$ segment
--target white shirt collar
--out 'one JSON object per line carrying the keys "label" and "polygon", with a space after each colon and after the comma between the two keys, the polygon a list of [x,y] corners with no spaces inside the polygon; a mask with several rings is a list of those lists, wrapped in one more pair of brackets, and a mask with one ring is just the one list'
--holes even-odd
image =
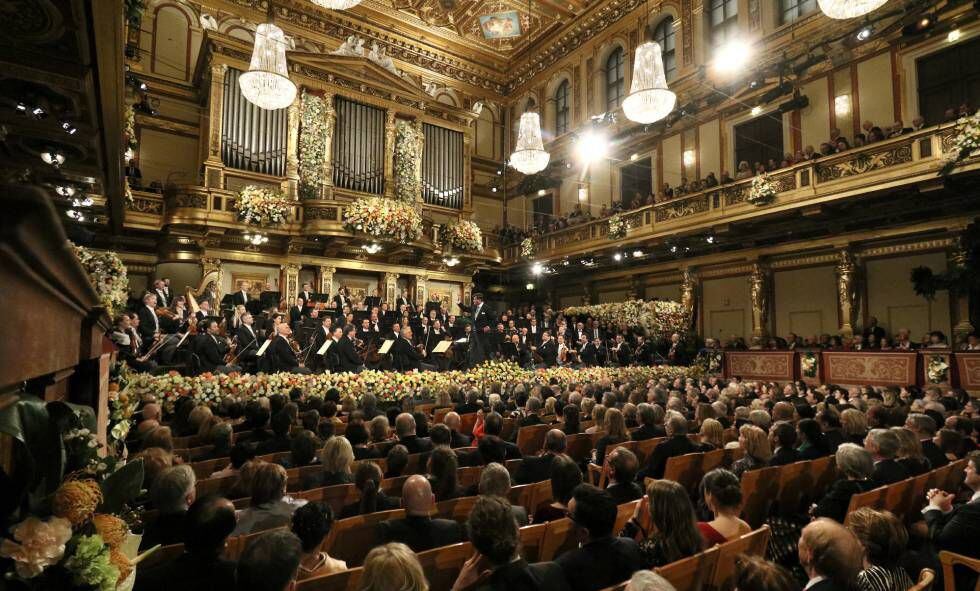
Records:
{"label": "white shirt collar", "polygon": [[809,580],[805,587],[803,591],[805,591],[825,580],[826,580],[826,577],[818,575],[813,578]]}

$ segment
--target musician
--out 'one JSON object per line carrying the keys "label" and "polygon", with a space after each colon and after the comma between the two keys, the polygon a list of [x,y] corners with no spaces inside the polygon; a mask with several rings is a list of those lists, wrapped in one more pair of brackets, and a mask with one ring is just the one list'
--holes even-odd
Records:
{"label": "musician", "polygon": [[369,320],[369,329],[372,334],[372,340],[377,340],[384,331],[382,327],[380,316],[380,312],[372,310]]}
{"label": "musician", "polygon": [[171,300],[170,284],[171,282],[170,278],[162,278],[164,284],[163,288],[165,297],[168,302],[172,301]]}
{"label": "musician", "polygon": [[542,328],[538,325],[536,317],[529,315],[528,334],[533,345],[539,345],[542,339]]}
{"label": "musician", "polygon": [[447,317],[447,321],[445,324],[444,329],[454,340],[460,338],[460,337],[464,331],[461,325],[458,324],[456,315],[451,314]]}
{"label": "musician", "polygon": [[505,343],[504,358],[508,361],[516,363],[523,368],[530,368],[532,365],[532,356],[530,350],[525,344],[521,342],[519,335],[515,334],[510,337],[510,342]]}
{"label": "musician", "polygon": [[557,358],[559,366],[571,366],[578,363],[578,352],[574,349],[570,348],[566,343],[565,336],[560,334],[556,337],[557,345]]}
{"label": "musician", "polygon": [[535,346],[535,344],[530,337],[528,327],[522,327],[518,334],[520,342],[523,346],[528,347]]}
{"label": "musician", "polygon": [[586,335],[580,342],[580,356],[582,364],[586,366],[591,367],[599,365],[598,357],[599,347],[598,340],[592,342]]}
{"label": "musician", "polygon": [[264,354],[269,356],[269,364],[272,372],[286,372],[302,374],[307,374],[311,373],[309,369],[301,366],[297,358],[297,356],[290,343],[289,338],[292,334],[291,328],[286,323],[279,323],[276,327],[276,335]]}
{"label": "musician", "polygon": [[298,296],[295,300],[294,305],[289,308],[289,323],[290,327],[296,326],[302,319],[305,312],[304,305],[305,301],[302,296]]}
{"label": "musician", "polygon": [[244,367],[254,367],[256,359],[256,352],[265,340],[260,338],[253,327],[254,319],[250,313],[247,312],[241,316],[241,322],[235,334],[236,340],[238,344],[238,363]]}
{"label": "musician", "polygon": [[557,359],[558,351],[557,342],[551,338],[550,332],[546,331],[542,333],[541,344],[531,350],[536,350],[542,361],[539,366],[542,367],[554,367],[557,363]]}
{"label": "musician", "polygon": [[306,305],[311,301],[313,294],[310,283],[304,283],[302,291],[299,292],[298,297],[302,302],[299,306],[301,310],[305,312],[308,306]]}
{"label": "musician", "polygon": [[310,369],[318,373],[330,368],[329,360],[327,359],[327,355],[319,355],[318,352],[323,345],[327,340],[332,338],[333,331],[332,324],[332,317],[325,314],[321,320],[321,326],[315,331],[311,337],[311,343],[308,358],[312,355],[312,360],[310,364]]}
{"label": "musician", "polygon": [[236,307],[239,305],[244,306],[248,303],[249,299],[248,290],[250,288],[250,284],[247,282],[242,282],[239,290],[233,294],[232,302]]}
{"label": "musician", "polygon": [[403,306],[407,306],[410,311],[414,311],[414,307],[410,300],[407,297],[404,290],[399,290],[399,294],[395,302],[395,309],[401,311],[403,308]]}
{"label": "musician", "polygon": [[502,345],[510,339],[506,331],[505,325],[502,323],[498,323],[494,332],[491,337],[491,342],[492,348],[489,354],[492,358],[496,358],[501,352]]}
{"label": "musician", "polygon": [[671,339],[667,346],[667,350],[665,356],[669,364],[676,365],[686,365],[687,361],[686,354],[684,350],[684,345],[679,334],[675,333],[671,335]]}
{"label": "musician", "polygon": [[580,343],[584,340],[590,340],[590,337],[586,330],[584,323],[580,321],[576,324],[575,333],[575,341]]}
{"label": "musician", "polygon": [[413,336],[411,327],[406,327],[401,329],[400,337],[396,340],[391,349],[394,361],[394,369],[404,372],[412,370],[419,371],[434,370],[435,367],[422,362],[422,356],[412,343]]}
{"label": "musician", "polygon": [[199,303],[199,311],[195,314],[198,324],[202,324],[205,319],[211,315],[211,304],[210,300],[204,300]]}
{"label": "musician", "polygon": [[155,336],[160,333],[160,322],[156,312],[157,296],[152,293],[147,292],[142,299],[142,306],[136,310],[140,322],[138,329],[143,341],[152,341]]}
{"label": "musician", "polygon": [[117,347],[119,359],[125,362],[134,370],[150,372],[157,368],[157,364],[151,360],[142,361],[138,359],[141,354],[141,340],[137,332],[132,328],[130,316],[124,313],[117,317],[114,324],[113,330],[110,334],[110,338]]}
{"label": "musician", "polygon": [[588,335],[590,340],[600,339],[601,340],[605,338],[605,331],[600,328],[593,318],[590,322],[590,326],[588,330]]}
{"label": "musician", "polygon": [[153,284],[154,288],[152,292],[157,298],[158,305],[162,307],[167,307],[170,301],[164,281],[161,279],[156,279]]}
{"label": "musician", "polygon": [[653,356],[653,348],[643,335],[638,335],[636,348],[634,352],[634,362],[638,365],[647,366],[652,364]]}
{"label": "musician", "polygon": [[333,299],[336,309],[340,310],[344,310],[345,317],[351,303],[349,293],[346,287],[341,286],[338,290],[338,292]]}
{"label": "musician", "polygon": [[615,344],[612,351],[614,358],[619,366],[624,367],[629,365],[632,361],[632,351],[629,345],[625,340],[623,334],[617,334],[615,338]]}
{"label": "musician", "polygon": [[353,324],[349,324],[343,328],[343,335],[338,342],[336,346],[337,356],[339,360],[339,371],[344,372],[359,373],[364,369],[363,365],[363,361],[356,351],[354,341],[357,330]]}
{"label": "musician", "polygon": [[380,306],[382,302],[381,289],[380,287],[375,289],[374,295],[365,297],[365,302],[367,309],[372,310],[377,307],[381,307]]}
{"label": "musician", "polygon": [[214,282],[210,280],[207,284],[203,292],[199,293],[197,297],[199,304],[203,304],[206,302],[212,307],[217,306],[219,302],[216,287]]}
{"label": "musician", "polygon": [[177,296],[173,301],[173,311],[175,319],[181,323],[187,320],[189,313],[186,304],[186,300],[184,296]]}
{"label": "musician", "polygon": [[494,323],[494,316],[485,304],[482,293],[473,293],[472,300],[471,317],[476,335],[471,347],[472,355],[477,363],[481,362],[492,357],[492,353],[489,340],[491,327]]}
{"label": "musician", "polygon": [[430,299],[426,302],[424,310],[426,315],[430,315],[430,313],[434,311],[438,311],[441,307],[441,302],[437,298],[436,294],[430,294]]}
{"label": "musician", "polygon": [[205,334],[199,336],[195,347],[195,351],[199,359],[202,371],[214,373],[229,373],[241,371],[241,367],[234,365],[225,365],[224,358],[229,349],[229,345],[226,338],[219,338],[219,326],[216,320],[210,319],[205,324],[206,330]]}

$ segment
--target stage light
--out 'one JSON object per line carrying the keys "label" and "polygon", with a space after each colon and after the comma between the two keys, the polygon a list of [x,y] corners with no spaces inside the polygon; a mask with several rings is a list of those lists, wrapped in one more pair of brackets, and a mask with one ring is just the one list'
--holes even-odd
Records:
{"label": "stage light", "polygon": [[443,258],[442,260],[445,265],[449,267],[454,267],[460,263],[460,259],[456,257],[449,257],[447,258]]}
{"label": "stage light", "polygon": [[679,248],[675,245],[671,245],[673,246],[670,246],[669,251],[672,253],[677,253],[678,249]]}
{"label": "stage light", "polygon": [[31,114],[36,117],[39,118],[43,117],[46,115],[46,111],[41,107],[36,107],[32,109]]}
{"label": "stage light", "polygon": [[834,98],[835,114],[838,116],[845,116],[849,114],[851,110],[850,96],[845,94]]}
{"label": "stage light", "polygon": [[535,287],[533,283],[527,283],[526,286],[525,286],[528,291],[530,291],[534,290],[534,286]]}
{"label": "stage light", "polygon": [[708,235],[705,239],[705,241],[709,244],[714,244],[715,240],[715,237],[712,235]]}
{"label": "stage light", "polygon": [[576,156],[582,163],[587,164],[601,159],[605,157],[608,151],[608,139],[603,132],[590,129],[578,138],[575,147]]}
{"label": "stage light", "polygon": [[250,244],[254,246],[259,246],[268,242],[269,238],[265,235],[259,232],[249,233],[251,232],[246,232],[243,236],[244,240]]}
{"label": "stage light", "polygon": [[613,259],[618,262],[622,260],[622,254],[620,253],[616,253],[613,255]]}
{"label": "stage light", "polygon": [[596,265],[596,263],[595,259],[591,258],[587,259],[583,259],[581,260],[581,264],[586,267],[592,267]]}
{"label": "stage light", "polygon": [[497,187],[491,187],[491,191],[492,193],[496,193],[497,191]]}
{"label": "stage light", "polygon": [[497,176],[502,175],[502,171],[498,169],[496,172]]}
{"label": "stage light", "polygon": [[755,117],[759,116],[762,112],[762,107],[760,106],[753,106],[751,110],[751,117]]}
{"label": "stage light", "polygon": [[149,89],[148,85],[144,82],[142,80],[139,84],[139,90],[143,92],[147,92]]}
{"label": "stage light", "polygon": [[70,135],[74,135],[77,131],[77,128],[69,121],[66,120],[61,122],[61,126],[64,131]]}
{"label": "stage light", "polygon": [[639,159],[639,154],[635,153],[634,153],[630,155],[630,161],[635,161]]}
{"label": "stage light", "polygon": [[53,166],[59,167],[67,160],[64,154],[58,151],[52,150],[48,150],[40,154],[42,161]]}
{"label": "stage light", "polygon": [[63,197],[72,197],[76,192],[75,188],[69,185],[62,185],[55,188],[57,194]]}
{"label": "stage light", "polygon": [[588,188],[580,187],[578,190],[578,199],[580,202],[584,202],[588,200],[589,192]]}
{"label": "stage light", "polygon": [[635,250],[634,252],[633,250],[632,256],[635,258],[639,258],[643,256],[643,252],[640,250]]}
{"label": "stage light", "polygon": [[868,25],[863,27],[857,32],[855,36],[857,41],[861,42],[865,41],[871,37],[874,32],[874,26]]}
{"label": "stage light", "polygon": [[714,61],[714,66],[717,71],[731,74],[736,73],[747,65],[753,53],[751,45],[739,39],[735,39],[727,42],[715,50],[716,57]]}
{"label": "stage light", "polygon": [[947,35],[947,42],[951,43],[955,43],[960,39],[962,35],[960,29],[955,29],[950,31]]}
{"label": "stage light", "polygon": [[85,197],[81,199],[73,199],[72,203],[73,207],[89,207],[93,205],[93,200],[89,197]]}
{"label": "stage light", "polygon": [[23,113],[26,113],[27,109],[27,105],[26,104],[22,102],[18,102],[16,106],[17,110]]}
{"label": "stage light", "polygon": [[542,264],[538,262],[537,262],[532,265],[531,269],[531,273],[534,275],[538,276],[542,274],[544,270]]}

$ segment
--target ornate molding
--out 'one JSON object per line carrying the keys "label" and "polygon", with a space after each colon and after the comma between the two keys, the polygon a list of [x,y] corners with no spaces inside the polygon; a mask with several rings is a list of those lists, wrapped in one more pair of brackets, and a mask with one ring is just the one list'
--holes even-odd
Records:
{"label": "ornate molding", "polygon": [[848,177],[905,163],[912,162],[912,143],[909,142],[901,145],[889,147],[888,149],[876,152],[860,152],[846,159],[824,164],[823,162],[814,167],[818,182],[826,182]]}
{"label": "ornate molding", "polygon": [[677,202],[669,202],[666,204],[655,208],[655,222],[662,222],[707,212],[710,206],[709,195],[704,194],[691,199],[678,200]]}

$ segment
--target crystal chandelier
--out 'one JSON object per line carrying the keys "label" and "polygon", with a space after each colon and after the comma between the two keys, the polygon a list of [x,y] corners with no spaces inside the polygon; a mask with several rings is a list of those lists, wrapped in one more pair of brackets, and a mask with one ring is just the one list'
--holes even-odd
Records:
{"label": "crystal chandelier", "polygon": [[297,90],[296,86],[288,77],[287,64],[285,52],[286,44],[283,31],[272,23],[259,24],[256,30],[254,47],[249,70],[240,76],[239,82],[242,93],[248,101],[263,109],[270,110],[282,109],[291,105],[295,98]]}
{"label": "crystal chandelier", "polygon": [[646,42],[639,46],[636,51],[630,94],[623,100],[622,106],[626,117],[635,122],[646,124],[653,123],[667,116],[674,108],[676,101],[676,94],[669,90],[666,81],[660,45],[655,42]]}
{"label": "crystal chandelier", "polygon": [[835,19],[848,19],[858,17],[870,13],[885,4],[888,0],[818,0],[818,4],[822,12],[829,17]]}
{"label": "crystal chandelier", "polygon": [[442,259],[444,264],[449,267],[454,267],[460,263],[460,258],[452,256],[454,257],[447,257]]}
{"label": "crystal chandelier", "polygon": [[346,10],[360,4],[361,0],[310,0],[315,4],[324,8],[335,10]]}
{"label": "crystal chandelier", "polygon": [[550,160],[550,154],[544,150],[541,132],[539,114],[531,112],[525,112],[521,117],[518,138],[515,151],[510,155],[510,165],[517,170],[526,175],[537,173],[545,168]]}
{"label": "crystal chandelier", "polygon": [[243,237],[245,241],[254,246],[259,246],[268,242],[269,241],[269,237],[259,232],[246,232]]}

